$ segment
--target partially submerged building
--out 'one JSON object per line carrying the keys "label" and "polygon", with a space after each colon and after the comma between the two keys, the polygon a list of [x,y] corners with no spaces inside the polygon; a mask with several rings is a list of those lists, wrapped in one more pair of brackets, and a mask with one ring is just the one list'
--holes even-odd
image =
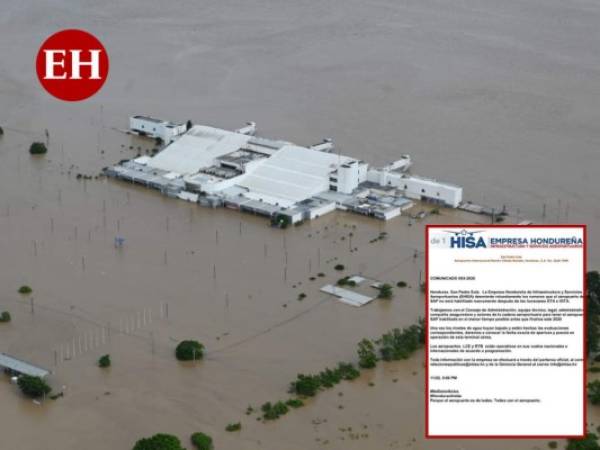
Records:
{"label": "partially submerged building", "polygon": [[[245,127],[232,131],[197,124],[185,132],[163,140],[171,143],[154,157],[142,156],[107,169],[107,175],[156,189],[167,195],[213,207],[222,206],[274,218],[280,216],[291,224],[316,218],[337,209],[345,210],[386,220],[396,217],[413,204],[411,198],[456,208],[462,200],[462,188],[450,184],[411,175],[407,172],[412,164],[408,154],[382,168],[372,168],[364,161],[336,153],[330,139],[306,148],[290,142],[255,136],[256,126],[251,121]],[[136,127],[143,116],[136,116],[131,118]]]}
{"label": "partially submerged building", "polygon": [[138,115],[130,117],[130,130],[141,135],[160,139],[165,143],[171,143],[179,136],[186,132],[186,123],[177,124],[172,122],[162,120],[147,116]]}
{"label": "partially submerged building", "polygon": [[0,370],[2,370],[9,375],[16,376],[25,375],[39,377],[43,379],[47,377],[50,373],[50,371],[44,368],[35,365],[17,358],[4,353],[0,353]]}

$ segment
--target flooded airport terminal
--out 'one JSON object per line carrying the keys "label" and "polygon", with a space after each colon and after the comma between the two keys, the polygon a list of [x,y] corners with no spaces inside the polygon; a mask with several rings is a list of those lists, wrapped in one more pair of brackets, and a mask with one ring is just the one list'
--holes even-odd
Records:
{"label": "flooded airport terminal", "polygon": [[[14,371],[0,378],[0,447],[18,450],[59,449],[132,449],[138,439],[161,432],[179,436],[185,448],[193,449],[189,436],[199,430],[213,437],[216,450],[417,450],[530,450],[548,448],[548,439],[506,440],[425,440],[425,353],[421,347],[404,360],[386,361],[323,390],[277,420],[263,420],[262,406],[291,400],[290,384],[300,374],[318,374],[341,363],[358,364],[357,344],[397,328],[408,329],[425,316],[425,225],[587,223],[588,269],[600,268],[599,54],[597,50],[600,7],[590,2],[534,1],[397,1],[269,2],[265,0],[169,3],[164,1],[24,0],[4,3],[0,15],[0,129],[0,311],[10,312],[10,320],[0,323],[1,366]],[[35,55],[47,36],[67,26],[86,29],[100,39],[110,56],[110,73],[101,91],[84,102],[61,102],[42,90],[35,73]],[[41,374],[53,393],[32,402],[12,380],[20,374]],[[204,348],[203,360],[178,361],[174,349],[184,340],[197,340]],[[600,426],[600,412],[589,406],[588,428]],[[46,154],[30,154],[32,143],[44,143]],[[99,368],[99,359],[110,354],[111,367]]]}

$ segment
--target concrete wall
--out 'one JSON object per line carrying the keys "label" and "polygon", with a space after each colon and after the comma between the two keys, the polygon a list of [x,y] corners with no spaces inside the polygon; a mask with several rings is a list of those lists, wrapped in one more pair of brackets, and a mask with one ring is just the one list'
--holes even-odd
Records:
{"label": "concrete wall", "polygon": [[337,191],[339,192],[348,194],[358,187],[359,179],[359,167],[357,161],[354,161],[341,165],[338,168],[337,175],[338,179],[337,186]]}
{"label": "concrete wall", "polygon": [[394,172],[378,169],[373,169],[368,171],[368,180],[383,186],[390,186],[395,187],[404,192],[405,197],[413,199],[438,202],[445,205],[453,207],[457,207],[462,200],[463,191],[462,187],[456,186],[430,179],[413,176],[408,176]]}
{"label": "concrete wall", "polygon": [[310,220],[312,220],[318,217],[322,216],[335,210],[336,206],[335,202],[332,202],[318,207],[312,208],[309,212],[309,216]]}
{"label": "concrete wall", "polygon": [[142,132],[151,137],[156,138],[160,138],[167,144],[175,140],[176,137],[186,132],[186,124],[177,125],[171,124],[168,122],[157,122],[152,120],[148,120],[142,117],[134,117],[130,117],[130,129],[134,131]]}

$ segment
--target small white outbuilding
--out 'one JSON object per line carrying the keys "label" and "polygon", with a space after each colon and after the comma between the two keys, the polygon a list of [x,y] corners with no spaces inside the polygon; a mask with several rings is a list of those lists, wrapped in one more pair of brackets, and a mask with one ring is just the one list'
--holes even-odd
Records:
{"label": "small white outbuilding", "polygon": [[166,144],[173,142],[177,137],[183,134],[187,131],[185,123],[181,124],[176,124],[171,122],[158,119],[147,116],[138,116],[140,115],[130,117],[130,130],[139,134],[155,138],[159,138]]}

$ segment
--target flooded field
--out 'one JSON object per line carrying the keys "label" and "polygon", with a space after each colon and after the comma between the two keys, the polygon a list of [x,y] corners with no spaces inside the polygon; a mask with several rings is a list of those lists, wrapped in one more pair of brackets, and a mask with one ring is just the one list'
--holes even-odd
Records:
{"label": "flooded field", "polygon": [[[6,378],[0,384],[2,443],[13,450],[46,448],[129,449],[139,437],[165,431],[186,438],[198,429],[213,436],[219,449],[305,450],[310,449],[545,449],[546,441],[424,441],[423,353],[401,363],[385,364],[351,383],[342,383],[274,423],[264,424],[243,413],[248,406],[285,398],[288,384],[300,372],[316,372],[339,361],[356,361],[356,343],[364,337],[375,338],[392,327],[413,324],[425,311],[419,283],[422,276],[424,223],[488,223],[488,218],[448,210],[419,222],[403,217],[385,223],[340,212],[286,231],[271,229],[265,219],[222,209],[209,210],[111,179],[81,179],[78,174],[95,176],[106,166],[152,149],[152,142],[122,134],[129,115],[140,113],[231,128],[256,120],[259,134],[309,144],[331,136],[344,153],[379,164],[409,152],[416,163],[415,172],[462,184],[467,199],[493,206],[506,205],[517,220],[588,223],[590,268],[600,268],[600,119],[600,57],[596,50],[600,8],[586,1],[564,5],[559,1],[483,2],[330,2],[327,6],[306,2],[184,2],[176,7],[162,1],[99,2],[67,0],[45,2],[28,0],[5,5],[0,13],[0,124],[6,132],[0,141],[0,309],[10,310],[14,321],[0,327],[0,349],[52,369],[51,384],[66,397],[38,406],[22,398]],[[57,29],[75,26],[89,30],[103,41],[111,57],[110,77],[100,94],[80,105],[55,101],[39,88],[32,62],[42,40]],[[392,301],[377,300],[362,309],[346,306],[319,292],[322,285],[354,272],[392,284],[405,280],[410,287],[396,290]],[[206,344],[206,360],[192,366],[178,363],[172,355],[176,343],[185,338],[195,338]],[[49,133],[49,154],[33,159],[27,151],[32,140],[44,140]],[[110,352],[114,364],[107,372],[96,368],[97,357]],[[241,433],[225,433],[227,423],[242,421]],[[34,288],[30,297],[16,293],[24,283]],[[117,235],[126,238],[122,249],[113,244]],[[593,409],[589,420],[598,426],[600,419]],[[388,238],[371,242],[385,230]]]}

